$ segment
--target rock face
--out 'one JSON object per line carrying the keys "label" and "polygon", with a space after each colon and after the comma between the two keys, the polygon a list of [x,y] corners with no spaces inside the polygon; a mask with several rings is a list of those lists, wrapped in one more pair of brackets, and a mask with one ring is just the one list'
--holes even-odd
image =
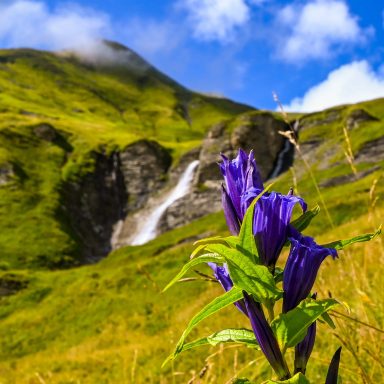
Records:
{"label": "rock face", "polygon": [[13,295],[14,294],[27,287],[29,282],[26,278],[17,274],[10,273],[6,273],[0,276],[0,297]]}
{"label": "rock face", "polygon": [[[274,118],[272,114],[264,112],[258,112],[249,116],[244,116],[240,124],[231,131],[229,125],[225,123],[220,123],[212,127],[203,142],[199,157],[200,164],[195,177],[191,193],[175,202],[166,212],[159,225],[159,233],[184,225],[191,221],[210,213],[216,212],[221,209],[221,196],[220,185],[222,178],[217,162],[222,161],[219,154],[222,153],[230,157],[236,156],[238,148],[242,148],[248,152],[254,150],[255,157],[264,181],[271,174],[276,164],[279,154],[284,150],[285,138],[277,132],[289,129],[288,124]],[[292,164],[293,158],[293,149],[289,148],[284,164],[281,168],[280,173]]]}
{"label": "rock face", "polygon": [[349,115],[346,120],[346,125],[349,130],[356,129],[361,123],[369,121],[377,121],[379,120],[375,117],[371,115],[366,111],[363,109],[354,109]]}
{"label": "rock face", "polygon": [[12,164],[9,162],[5,162],[1,164],[0,165],[0,186],[6,185],[7,184],[13,180],[15,176],[15,172],[13,164]]}
{"label": "rock face", "polygon": [[128,212],[141,208],[148,199],[151,194],[164,186],[167,172],[172,162],[172,157],[166,149],[154,141],[141,140],[130,145],[123,151],[119,154],[120,158],[121,168],[129,200],[127,207]]}
{"label": "rock face", "polygon": [[372,163],[384,160],[384,137],[368,142],[360,149],[355,157],[355,161],[358,163],[363,162]]}
{"label": "rock face", "polygon": [[[164,199],[172,190],[189,164],[194,160],[199,159],[199,166],[188,194],[169,207],[159,222],[158,233],[182,226],[198,218],[221,209],[221,200],[220,183],[222,178],[217,164],[220,160],[220,152],[231,157],[235,157],[239,147],[249,152],[252,148],[262,176],[265,180],[273,171],[279,154],[282,150],[286,152],[285,139],[277,132],[289,129],[286,123],[275,118],[270,112],[255,112],[244,116],[235,123],[220,123],[212,127],[202,144],[201,148],[197,148],[183,156],[174,168],[170,169],[172,158],[166,149],[154,141],[142,140],[131,144],[122,151],[109,154],[93,152],[94,170],[74,182],[69,182],[63,189],[65,212],[69,220],[70,226],[79,239],[81,245],[83,260],[88,261],[97,260],[109,253],[112,247],[117,247],[128,244],[133,240],[137,222],[162,203]],[[38,134],[51,135],[44,127]]]}
{"label": "rock face", "polygon": [[33,129],[34,134],[39,138],[50,142],[54,142],[57,137],[57,132],[55,128],[51,125],[47,123],[43,123],[36,125]]}
{"label": "rock face", "polygon": [[283,150],[285,141],[284,137],[278,131],[285,131],[290,128],[284,121],[276,119],[271,113],[265,112],[245,116],[243,120],[243,124],[235,128],[231,136],[231,146],[235,152],[239,147],[247,151],[254,150],[254,155],[263,179],[266,180],[273,170],[277,160],[278,154]]}
{"label": "rock face", "polygon": [[235,157],[239,147],[248,152],[254,149],[254,155],[263,179],[267,179],[272,172],[276,163],[278,155],[283,149],[285,138],[277,132],[288,130],[289,126],[284,122],[275,118],[271,113],[265,112],[257,112],[252,114],[244,115],[240,123],[231,130],[229,124],[221,123],[214,126],[209,132],[206,138],[203,142],[200,158],[200,164],[197,177],[197,183],[203,184],[208,181],[221,180],[221,176],[217,164],[221,159],[219,154],[223,153],[228,156]]}
{"label": "rock face", "polygon": [[109,154],[92,152],[92,157],[94,161],[94,170],[84,176],[65,184],[62,189],[64,212],[68,219],[69,225],[81,244],[81,255],[84,261],[92,261],[97,260],[109,253],[111,249],[111,240],[116,223],[125,218],[127,214],[143,206],[152,192],[164,185],[168,169],[171,163],[171,157],[167,151],[155,142],[142,140],[130,145],[122,151]]}
{"label": "rock face", "polygon": [[121,168],[119,155],[116,152],[109,156],[101,153],[92,153],[95,162],[94,171],[89,173],[77,180],[69,182],[63,187],[62,194],[64,202],[63,207],[68,218],[70,228],[78,239],[81,250],[81,256],[84,261],[91,261],[96,260],[107,254],[110,250],[110,239],[112,235],[112,229],[115,222],[125,216],[128,197]]}
{"label": "rock face", "polygon": [[158,229],[160,234],[174,228],[180,227],[192,221],[211,213],[219,211],[221,208],[221,193],[219,185],[215,186],[213,186],[204,190],[200,190],[196,187],[192,189],[190,193],[184,197],[176,201],[166,212],[159,223]]}

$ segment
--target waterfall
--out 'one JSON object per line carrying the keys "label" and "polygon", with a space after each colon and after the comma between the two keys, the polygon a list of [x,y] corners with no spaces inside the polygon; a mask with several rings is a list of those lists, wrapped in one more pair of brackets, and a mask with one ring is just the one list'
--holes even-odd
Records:
{"label": "waterfall", "polygon": [[116,249],[119,241],[119,237],[124,225],[124,220],[121,219],[114,225],[112,234],[111,239],[111,247],[112,249]]}
{"label": "waterfall", "polygon": [[284,145],[282,150],[279,153],[277,159],[276,164],[268,179],[272,179],[278,176],[281,172],[284,165],[284,161],[286,156],[289,152],[291,149],[291,144],[289,140],[285,139]]}
{"label": "waterfall", "polygon": [[131,245],[141,245],[155,238],[157,233],[156,229],[161,218],[167,209],[169,207],[177,200],[184,196],[189,192],[191,183],[193,178],[194,172],[200,161],[196,160],[189,164],[181,176],[176,186],[166,196],[164,201],[145,218],[139,223],[137,231],[132,240]]}

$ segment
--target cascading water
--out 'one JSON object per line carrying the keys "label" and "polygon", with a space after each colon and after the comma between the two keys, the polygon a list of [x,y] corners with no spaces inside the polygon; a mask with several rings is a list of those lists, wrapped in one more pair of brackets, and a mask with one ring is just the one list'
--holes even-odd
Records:
{"label": "cascading water", "polygon": [[200,161],[196,160],[189,164],[183,173],[174,189],[168,194],[163,202],[154,210],[139,224],[138,229],[130,245],[141,245],[155,238],[157,233],[157,227],[161,218],[165,212],[174,202],[187,194],[190,188],[194,173]]}
{"label": "cascading water", "polygon": [[285,159],[288,153],[291,151],[292,145],[288,139],[285,139],[284,145],[283,148],[278,155],[276,165],[275,167],[268,178],[268,179],[272,179],[276,177],[282,173],[282,170],[285,164]]}

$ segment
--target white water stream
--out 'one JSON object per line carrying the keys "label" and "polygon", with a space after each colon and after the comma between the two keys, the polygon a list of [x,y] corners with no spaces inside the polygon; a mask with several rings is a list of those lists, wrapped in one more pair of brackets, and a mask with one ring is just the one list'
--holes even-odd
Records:
{"label": "white water stream", "polygon": [[291,144],[288,139],[285,139],[284,146],[283,148],[278,155],[276,165],[268,179],[272,179],[276,177],[280,174],[284,164],[284,160],[285,156],[291,149]]}
{"label": "white water stream", "polygon": [[167,209],[169,207],[177,200],[184,196],[189,192],[195,170],[200,161],[196,160],[189,164],[181,176],[175,188],[170,191],[163,202],[155,209],[140,223],[139,223],[137,231],[132,240],[131,245],[141,245],[155,238],[157,234],[157,227],[161,218]]}

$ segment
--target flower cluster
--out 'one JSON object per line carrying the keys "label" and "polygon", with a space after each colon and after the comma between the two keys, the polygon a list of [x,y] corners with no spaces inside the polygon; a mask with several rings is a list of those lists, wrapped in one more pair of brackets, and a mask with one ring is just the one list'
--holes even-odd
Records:
{"label": "flower cluster", "polygon": [[[222,203],[227,224],[232,236],[226,237],[216,237],[200,240],[189,261],[168,285],[166,289],[178,281],[189,270],[202,263],[208,263],[213,272],[215,278],[221,285],[225,292],[202,309],[190,322],[179,341],[171,359],[175,358],[179,353],[207,343],[230,342],[242,343],[252,347],[258,346],[275,372],[280,382],[299,383],[310,383],[305,376],[307,364],[315,343],[317,319],[339,304],[335,299],[320,299],[312,291],[321,264],[329,255],[334,259],[338,257],[336,250],[358,241],[368,241],[378,234],[380,230],[373,234],[362,235],[346,240],[340,240],[325,246],[318,245],[313,238],[306,236],[301,233],[317,213],[318,209],[307,211],[307,205],[304,200],[289,191],[286,195],[272,191],[264,187],[253,153],[246,154],[241,148],[236,158],[231,160],[223,155],[220,169],[224,179],[222,187]],[[247,317],[252,329],[226,329],[190,343],[185,343],[186,337],[199,322],[232,303]],[[340,349],[335,354],[331,362],[326,379],[326,384],[337,384]],[[284,269],[278,268],[277,263],[283,248],[290,245],[290,250]],[[284,354],[288,348],[295,348],[294,368],[291,373]],[[293,209],[296,205],[302,209],[302,215],[292,222]],[[281,312],[275,316],[274,311],[276,303],[282,299]]]}
{"label": "flower cluster", "polygon": [[[315,281],[317,273],[321,264],[327,256],[337,257],[337,251],[332,248],[328,248],[317,245],[313,238],[304,236],[295,229],[290,223],[294,206],[299,203],[304,213],[307,209],[307,205],[302,198],[295,196],[291,191],[286,195],[274,192],[266,193],[259,198],[254,209],[253,226],[253,234],[261,264],[267,266],[273,273],[278,259],[284,245],[288,239],[291,244],[290,250],[283,276],[283,312],[287,312],[295,308],[300,302],[308,297]],[[248,155],[240,149],[236,158],[231,161],[222,154],[223,161],[220,165],[220,169],[225,181],[222,187],[222,199],[224,212],[228,227],[233,234],[238,234],[246,211],[254,199],[263,192],[264,187],[252,152]],[[266,357],[280,379],[290,378],[290,373],[281,352],[276,339],[266,319],[260,303],[244,292],[244,297],[246,309],[257,340]],[[314,322],[303,341],[296,346],[295,355],[295,370],[305,373],[306,365],[310,355],[315,341],[316,327]],[[217,266],[215,276],[227,291],[233,284],[225,266],[221,274],[217,274]]]}

